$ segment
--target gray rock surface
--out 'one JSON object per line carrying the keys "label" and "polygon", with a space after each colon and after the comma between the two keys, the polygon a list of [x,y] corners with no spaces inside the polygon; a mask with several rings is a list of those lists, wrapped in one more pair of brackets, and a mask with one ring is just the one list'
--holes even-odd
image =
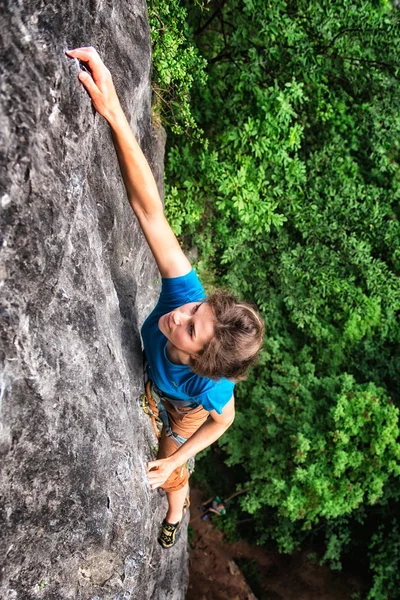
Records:
{"label": "gray rock surface", "polygon": [[158,529],[166,509],[166,500],[156,491],[149,490],[144,469],[154,450],[155,440],[150,423],[137,403],[143,388],[140,326],[156,299],[160,283],[157,269],[126,198],[107,124],[93,112],[89,98],[77,82],[77,64],[64,56],[65,49],[82,45],[95,45],[111,70],[126,113],[162,187],[163,140],[151,130],[150,84],[151,56],[145,0],[72,0],[55,3],[42,0],[16,0],[0,4],[0,133],[1,299],[0,450],[1,472],[1,572],[0,597],[5,600],[56,599],[183,599],[187,580],[187,551],[185,534],[175,549],[164,551],[156,544]]}

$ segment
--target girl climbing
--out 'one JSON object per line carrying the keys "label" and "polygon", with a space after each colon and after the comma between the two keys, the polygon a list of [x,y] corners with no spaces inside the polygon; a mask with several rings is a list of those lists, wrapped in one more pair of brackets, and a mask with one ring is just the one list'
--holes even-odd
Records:
{"label": "girl climbing", "polygon": [[162,276],[162,289],[158,303],[143,325],[142,334],[147,363],[147,397],[164,420],[157,460],[148,463],[147,475],[152,488],[164,488],[168,499],[168,511],[162,525],[159,541],[164,548],[172,547],[176,541],[188,492],[188,472],[185,465],[189,459],[218,439],[234,421],[234,383],[244,378],[248,367],[256,362],[258,352],[262,343],[263,323],[255,308],[243,302],[239,302],[229,293],[219,291],[206,298],[202,286],[177,240],[164,215],[162,203],[150,168],[133,134],[122,109],[110,73],[94,48],[80,48],[67,52],[68,56],[79,59],[87,68],[79,73],[78,78],[89,94],[95,108],[109,123],[129,201],[143,231]]}

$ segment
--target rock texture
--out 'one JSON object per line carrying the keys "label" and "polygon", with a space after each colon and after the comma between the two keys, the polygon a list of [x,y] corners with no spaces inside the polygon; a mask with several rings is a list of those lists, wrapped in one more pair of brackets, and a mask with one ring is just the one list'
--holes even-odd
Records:
{"label": "rock texture", "polygon": [[159,285],[158,272],[126,198],[107,124],[93,112],[89,98],[77,82],[77,64],[64,56],[64,49],[85,45],[95,45],[112,72],[123,105],[161,185],[163,141],[151,131],[150,83],[151,55],[145,0],[72,0],[55,3],[43,0],[13,0],[1,3],[0,110],[1,319],[0,432],[1,488],[1,570],[0,597],[8,600],[53,599],[183,599],[187,577],[187,552],[184,538],[172,551],[163,551],[155,541],[166,506],[166,500],[146,484],[145,465],[152,456],[155,442],[151,426],[137,404],[142,390],[142,365],[139,327],[156,298]]}

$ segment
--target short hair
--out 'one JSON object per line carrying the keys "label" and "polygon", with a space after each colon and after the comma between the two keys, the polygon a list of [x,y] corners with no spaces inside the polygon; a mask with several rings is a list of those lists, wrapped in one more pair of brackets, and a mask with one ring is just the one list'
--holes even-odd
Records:
{"label": "short hair", "polygon": [[224,290],[219,290],[207,297],[206,302],[212,309],[214,316],[214,333],[210,342],[194,357],[190,357],[189,368],[198,375],[216,380],[223,378],[236,382],[246,379],[248,368],[257,362],[260,349],[262,345],[264,332],[264,323],[257,310],[251,305],[245,302],[239,302],[234,295]]}

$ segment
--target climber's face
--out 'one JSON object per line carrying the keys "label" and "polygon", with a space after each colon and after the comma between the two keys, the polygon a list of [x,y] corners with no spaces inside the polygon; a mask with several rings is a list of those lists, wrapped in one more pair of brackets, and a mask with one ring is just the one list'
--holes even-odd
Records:
{"label": "climber's face", "polygon": [[160,330],[168,339],[171,344],[179,351],[193,357],[209,343],[213,336],[214,332],[214,316],[212,310],[208,304],[204,302],[194,302],[183,305],[164,315],[159,320],[158,325]]}

